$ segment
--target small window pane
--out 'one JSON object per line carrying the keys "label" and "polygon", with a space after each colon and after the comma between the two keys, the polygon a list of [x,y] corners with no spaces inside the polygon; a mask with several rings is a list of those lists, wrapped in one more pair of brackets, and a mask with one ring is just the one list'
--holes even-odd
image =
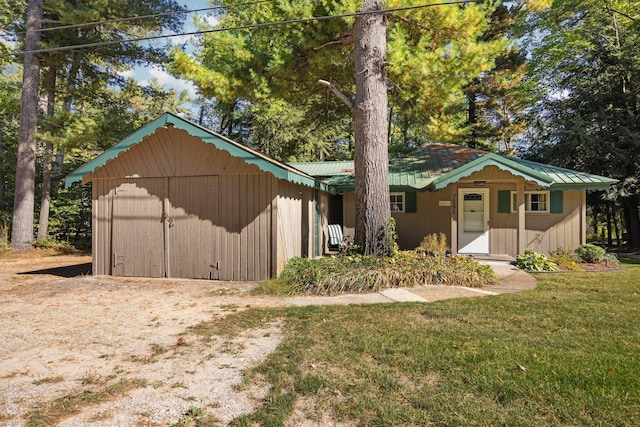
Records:
{"label": "small window pane", "polygon": [[391,211],[394,212],[404,212],[404,193],[391,193],[390,196],[390,203]]}

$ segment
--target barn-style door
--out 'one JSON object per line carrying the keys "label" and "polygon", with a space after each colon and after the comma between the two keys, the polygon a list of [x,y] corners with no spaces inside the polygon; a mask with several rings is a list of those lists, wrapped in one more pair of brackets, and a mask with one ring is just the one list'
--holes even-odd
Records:
{"label": "barn-style door", "polygon": [[225,236],[224,229],[220,226],[219,209],[219,185],[217,176],[199,176],[195,177],[178,177],[169,179],[169,199],[166,222],[168,241],[168,250],[167,259],[168,277],[184,277],[206,279],[221,279],[220,273],[221,269],[219,257],[221,241]]}
{"label": "barn-style door", "polygon": [[163,216],[163,202],[165,198],[165,183],[163,178],[156,179],[133,180],[121,182],[114,190],[112,209],[112,274],[118,276],[161,277],[165,277],[165,255],[163,229],[161,220]]}
{"label": "barn-style door", "polygon": [[223,231],[218,228],[218,176],[202,176],[202,177],[148,178],[122,182],[116,189],[113,199],[112,246],[112,274],[122,276],[161,277],[177,277],[211,279],[219,279],[220,264],[217,256]]}

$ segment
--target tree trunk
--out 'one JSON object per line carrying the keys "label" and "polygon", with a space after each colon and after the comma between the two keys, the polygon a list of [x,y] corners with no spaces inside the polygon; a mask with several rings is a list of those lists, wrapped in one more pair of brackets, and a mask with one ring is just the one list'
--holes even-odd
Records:
{"label": "tree trunk", "polygon": [[[42,241],[48,239],[48,231],[50,208],[52,181],[52,172],[53,144],[50,142],[46,142],[43,160],[42,173],[43,177],[38,229],[37,236],[37,241]],[[47,115],[50,119],[54,116],[55,110],[56,68],[50,65],[48,72],[47,85]]]}
{"label": "tree trunk", "polygon": [[615,202],[612,206],[613,212],[613,220],[616,237],[616,245],[619,249],[621,246],[621,234],[619,225],[618,220],[618,213]]}
{"label": "tree trunk", "polygon": [[[473,88],[468,88],[467,98],[468,102],[468,120],[467,124],[471,129],[471,133],[469,139],[468,146],[471,148],[478,149],[477,132],[477,114],[476,110],[477,104],[477,98],[476,94],[473,90]],[[474,84],[478,83],[474,79]]]}
{"label": "tree trunk", "polygon": [[[81,55],[80,53],[74,53],[72,62],[68,73],[65,92],[63,100],[62,110],[66,113],[70,113],[72,105],[74,91],[76,88],[76,82],[79,70]],[[57,185],[63,174],[64,159],[65,155],[65,149],[63,145],[59,145],[56,151],[55,160],[52,171],[52,177],[51,194],[53,198],[57,195],[58,185]]]}
{"label": "tree trunk", "polygon": [[[0,168],[0,211],[5,210],[5,175],[4,168]],[[3,127],[2,118],[0,118],[0,159],[2,159],[3,153]]]}
{"label": "tree trunk", "polygon": [[28,0],[26,26],[25,47],[20,119],[16,168],[16,178],[11,243],[13,249],[20,250],[31,248],[33,239],[35,186],[35,173],[37,116],[39,75],[40,66],[37,56],[29,52],[38,48],[39,33],[37,30],[41,27],[42,15],[42,0]]}
{"label": "tree trunk", "polygon": [[608,248],[613,246],[612,233],[612,203],[611,201],[607,201],[606,211],[607,233],[607,244]]}
{"label": "tree trunk", "polygon": [[[387,110],[388,102],[386,80],[384,71],[386,55],[386,26],[383,14],[379,13],[360,16],[356,20],[354,27],[354,48],[352,52],[356,84],[356,95],[353,111],[355,135],[355,151],[354,155],[355,173],[356,218],[355,241],[364,254],[380,256],[388,254],[390,249],[389,235],[390,205],[388,181]],[[383,6],[383,0],[363,0],[361,11],[371,11],[380,10]]]}
{"label": "tree trunk", "polygon": [[627,222],[626,226],[628,235],[627,245],[631,248],[636,248],[640,247],[640,216],[638,202],[638,196],[633,196],[628,198],[628,201],[624,204],[625,216]]}

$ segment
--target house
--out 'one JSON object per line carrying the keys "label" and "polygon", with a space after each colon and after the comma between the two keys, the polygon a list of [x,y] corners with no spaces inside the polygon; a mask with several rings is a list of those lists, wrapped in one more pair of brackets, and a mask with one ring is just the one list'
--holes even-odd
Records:
{"label": "house", "polygon": [[[278,276],[287,261],[294,256],[315,257],[328,252],[328,224],[341,224],[344,235],[354,235],[355,226],[354,164],[348,161],[285,164],[167,112],[67,176],[66,186],[78,181],[92,184],[92,239],[93,273],[99,275],[194,278],[224,280],[254,281]],[[586,190],[605,189],[616,181],[607,178],[457,146],[428,144],[407,156],[390,161],[390,206],[397,225],[400,248],[411,249],[417,247],[425,235],[444,232],[452,253],[516,255],[531,247],[544,253],[558,248],[574,249],[586,240]]]}
{"label": "house", "polygon": [[[558,248],[573,249],[586,242],[586,190],[604,190],[617,181],[608,178],[454,145],[427,144],[403,158],[390,159],[389,169],[390,201],[392,215],[395,219],[399,246],[403,249],[412,249],[418,246],[425,236],[432,233],[445,233],[452,254],[495,254],[515,256],[528,248],[547,253]],[[331,185],[342,195],[343,234],[353,236],[355,228],[355,179],[353,161],[335,162],[293,163],[294,167]]]}
{"label": "house", "polygon": [[328,221],[329,201],[335,191],[331,186],[298,170],[171,114],[167,113],[145,126],[66,177],[66,186],[78,181],[92,184],[92,239],[93,273],[99,275],[200,278],[207,279],[252,281],[278,276],[288,259],[295,256],[310,257],[320,255],[322,250],[321,235]]}

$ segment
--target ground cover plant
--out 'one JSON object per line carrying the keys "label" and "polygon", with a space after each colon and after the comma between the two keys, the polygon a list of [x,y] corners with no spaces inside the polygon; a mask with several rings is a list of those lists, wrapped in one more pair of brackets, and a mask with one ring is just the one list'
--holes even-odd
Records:
{"label": "ground cover plant", "polygon": [[429,252],[417,250],[418,251],[399,251],[391,257],[364,256],[356,253],[317,259],[295,258],[289,261],[276,283],[272,281],[266,287],[270,289],[280,289],[283,293],[329,295],[341,293],[375,292],[385,288],[402,287],[411,287],[428,284],[446,284],[473,287],[481,287],[494,283],[495,275],[491,268],[467,257],[461,256],[448,257],[442,256],[435,256]]}
{"label": "ground cover plant", "polygon": [[229,316],[221,321],[200,324],[197,330],[204,334],[232,334],[267,321],[282,319],[286,338],[268,360],[247,374],[245,387],[256,381],[266,381],[272,385],[271,393],[258,411],[236,420],[234,425],[295,425],[307,421],[325,423],[340,421],[362,425],[438,425],[457,426],[480,425],[638,425],[640,418],[640,315],[640,261],[623,260],[625,269],[603,273],[563,273],[537,276],[539,287],[532,291],[479,298],[449,300],[428,304],[414,303],[356,306],[295,307],[275,309],[252,309]]}
{"label": "ground cover plant", "polygon": [[529,248],[523,253],[516,257],[515,265],[519,268],[535,272],[552,271],[596,271],[601,270],[616,269],[620,267],[620,264],[615,253],[608,253],[602,248],[598,246],[590,244],[582,244],[574,252],[563,248],[559,248],[551,252],[548,256],[544,254],[538,253],[533,249]]}

